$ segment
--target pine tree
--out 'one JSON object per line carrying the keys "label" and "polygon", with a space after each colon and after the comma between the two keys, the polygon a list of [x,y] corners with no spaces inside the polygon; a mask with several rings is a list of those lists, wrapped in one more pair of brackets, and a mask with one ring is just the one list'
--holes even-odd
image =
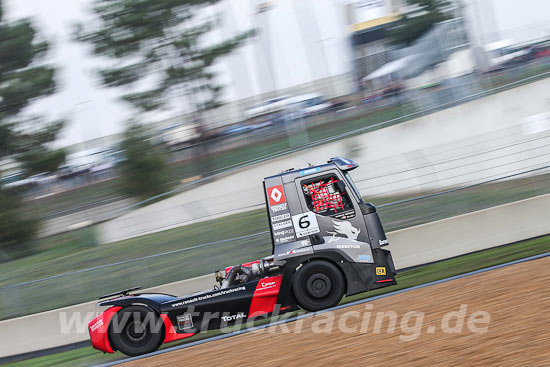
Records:
{"label": "pine tree", "polygon": [[166,192],[169,188],[168,183],[170,179],[166,164],[166,158],[164,153],[158,145],[154,144],[151,140],[150,135],[144,127],[134,122],[129,124],[124,133],[124,138],[121,144],[124,159],[120,162],[118,166],[121,177],[121,191],[125,194],[143,200],[148,199],[156,195]]}
{"label": "pine tree", "polygon": [[205,19],[202,9],[217,2],[213,0],[96,0],[93,4],[93,13],[96,20],[95,24],[79,25],[76,31],[76,38],[91,45],[95,54],[111,61],[113,66],[98,70],[100,79],[105,86],[115,88],[120,87],[131,88],[132,92],[123,94],[121,99],[130,104],[139,112],[150,112],[172,104],[191,107],[201,137],[202,143],[195,146],[195,155],[204,157],[195,167],[197,175],[210,171],[209,146],[206,124],[202,117],[202,111],[220,106],[219,97],[223,87],[216,83],[216,75],[211,68],[217,60],[229,54],[242,45],[253,32],[246,32],[218,43],[210,44],[205,40],[207,34],[219,24],[216,19]]}
{"label": "pine tree", "polygon": [[76,33],[79,40],[91,44],[96,55],[103,56],[113,61],[113,66],[99,71],[103,84],[108,87],[135,87],[144,79],[155,80],[154,87],[135,92],[123,94],[122,99],[141,111],[152,111],[160,108],[184,95],[188,103],[198,111],[218,106],[221,86],[215,83],[216,74],[211,71],[211,66],[221,57],[228,55],[241,45],[253,32],[247,32],[212,45],[205,45],[204,36],[217,26],[217,20],[204,20],[198,15],[200,9],[217,2],[212,0],[94,0],[93,11],[98,24],[88,26],[79,25]]}
{"label": "pine tree", "polygon": [[[42,172],[55,170],[64,159],[64,151],[50,151],[46,144],[52,141],[63,126],[63,122],[46,123],[41,118],[22,118],[22,112],[37,99],[51,94],[55,92],[54,67],[41,63],[49,47],[48,43],[41,39],[31,21],[26,19],[10,22],[6,20],[2,0],[0,0],[0,161],[10,156],[20,161],[27,175]],[[2,188],[0,183],[0,250],[20,252],[35,236],[38,226],[38,221],[23,217],[20,213],[20,199],[13,191]]]}

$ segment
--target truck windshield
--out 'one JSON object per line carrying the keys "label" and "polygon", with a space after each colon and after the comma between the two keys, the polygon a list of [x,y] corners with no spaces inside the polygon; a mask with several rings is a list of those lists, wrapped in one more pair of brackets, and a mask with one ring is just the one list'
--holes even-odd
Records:
{"label": "truck windshield", "polygon": [[344,172],[344,175],[347,182],[356,196],[360,201],[362,203],[364,203],[363,199],[360,193],[356,187],[354,183],[354,182],[349,174],[349,172]]}

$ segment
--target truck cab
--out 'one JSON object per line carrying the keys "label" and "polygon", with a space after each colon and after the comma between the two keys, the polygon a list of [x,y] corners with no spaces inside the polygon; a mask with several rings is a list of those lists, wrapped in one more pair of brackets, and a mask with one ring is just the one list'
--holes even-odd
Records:
{"label": "truck cab", "polygon": [[345,285],[345,294],[350,295],[390,285],[395,284],[395,270],[390,251],[383,249],[388,242],[375,206],[365,202],[356,187],[349,172],[359,167],[351,159],[336,157],[330,159],[326,164],[299,169],[291,169],[264,179],[264,187],[272,239],[274,263],[287,271],[294,271],[295,267],[314,260],[328,262],[337,267],[344,277]]}

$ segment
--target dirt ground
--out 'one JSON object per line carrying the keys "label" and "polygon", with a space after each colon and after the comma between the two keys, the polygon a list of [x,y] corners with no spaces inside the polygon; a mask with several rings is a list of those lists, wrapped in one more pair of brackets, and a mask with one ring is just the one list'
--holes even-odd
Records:
{"label": "dirt ground", "polygon": [[[409,366],[550,366],[550,259],[546,258],[504,268],[412,291],[334,312],[332,332],[326,332],[330,325],[331,316],[321,315],[288,324],[288,329],[275,326],[260,332],[254,332],[124,364],[124,366],[353,366],[382,366],[386,365]],[[397,315],[395,332],[391,332],[390,314],[376,327],[377,312],[394,311]],[[464,315],[461,332],[457,321]]]}

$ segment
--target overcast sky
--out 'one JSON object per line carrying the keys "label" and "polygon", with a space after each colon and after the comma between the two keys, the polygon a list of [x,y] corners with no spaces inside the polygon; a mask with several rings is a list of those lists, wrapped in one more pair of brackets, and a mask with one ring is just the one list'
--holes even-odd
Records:
{"label": "overcast sky", "polygon": [[59,92],[54,96],[42,99],[33,104],[30,111],[40,113],[52,118],[66,118],[71,124],[64,130],[59,143],[63,145],[112,133],[120,129],[119,122],[128,117],[130,111],[125,105],[115,102],[117,91],[100,88],[92,71],[96,66],[97,60],[90,57],[85,45],[77,44],[71,40],[72,25],[83,20],[86,14],[85,10],[90,0],[7,0],[7,14],[10,19],[17,19],[23,17],[32,17],[35,21],[38,29],[44,33],[47,39],[51,41],[53,47],[47,59],[60,68],[57,77],[59,85]]}
{"label": "overcast sky", "polygon": [[[117,100],[121,90],[101,88],[93,72],[98,66],[98,59],[91,56],[87,46],[71,41],[72,24],[86,20],[91,0],[5,0],[7,18],[33,17],[39,29],[54,44],[48,60],[59,67],[58,79],[60,88],[57,95],[40,100],[29,111],[40,113],[52,118],[65,118],[71,123],[63,132],[58,145],[64,145],[118,132],[123,128],[122,122],[131,116],[132,112],[127,106]],[[334,21],[321,25],[317,31],[321,41],[311,42],[318,47],[327,47],[328,55],[324,67],[314,53],[314,48],[305,51],[303,44],[308,35],[294,45],[286,41],[274,46],[279,55],[293,55],[277,71],[284,85],[296,84],[321,73],[323,68],[331,74],[337,74],[350,66],[339,66],[347,60],[343,55],[348,44],[345,40],[342,25]],[[550,0],[492,0],[489,4],[495,14],[495,25],[503,38],[526,38],[550,34],[548,15],[550,11]],[[314,25],[307,17],[307,7],[290,2],[303,0],[278,0],[278,8],[271,13],[284,21],[271,21],[280,27],[272,32],[283,40],[284,34],[298,30],[307,31]],[[261,85],[256,76],[244,69],[238,58],[232,57],[224,67],[236,70],[231,77],[225,76],[223,82],[234,84],[234,89],[227,92],[229,97],[241,97],[262,91]],[[233,30],[250,28],[253,23],[251,9],[254,0],[228,0],[225,6],[231,15],[225,26]],[[345,0],[308,0],[309,4],[320,4],[313,9],[316,19],[333,19],[334,3]],[[244,49],[241,53],[244,60],[254,58],[252,49]],[[284,11],[302,13],[300,20],[295,16],[289,21]],[[169,117],[176,112],[158,113],[159,118]],[[309,57],[315,61],[295,62]],[[471,2],[485,2],[490,0],[465,0]],[[481,11],[486,11],[487,7],[480,7]],[[242,3],[245,9],[241,12]]]}

